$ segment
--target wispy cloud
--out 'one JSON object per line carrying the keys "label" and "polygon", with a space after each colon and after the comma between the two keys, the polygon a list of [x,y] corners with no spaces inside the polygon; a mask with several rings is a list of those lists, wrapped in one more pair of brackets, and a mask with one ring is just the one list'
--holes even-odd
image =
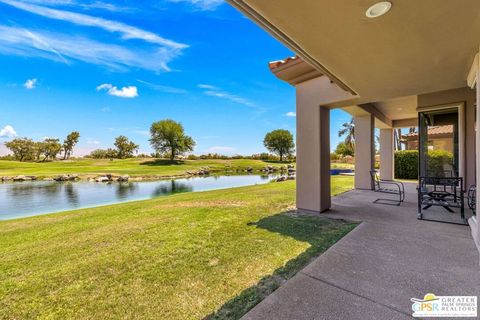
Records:
{"label": "wispy cloud", "polygon": [[110,108],[108,107],[104,107],[99,110],[102,112],[109,112],[110,110]]}
{"label": "wispy cloud", "polygon": [[27,79],[24,84],[24,88],[28,90],[31,90],[36,88],[37,84],[37,79],[35,78],[31,79]]}
{"label": "wispy cloud", "polygon": [[102,84],[97,87],[96,89],[97,91],[106,90],[109,95],[124,98],[134,98],[138,96],[138,91],[136,86],[131,86],[123,87],[119,89],[111,84],[105,83],[107,84]]}
{"label": "wispy cloud", "polygon": [[209,10],[214,10],[224,3],[224,0],[169,0],[170,2],[179,3],[185,3],[190,5],[194,8],[200,10],[206,10],[211,11]]}
{"label": "wispy cloud", "polygon": [[296,112],[287,112],[285,115],[285,116],[290,117],[296,117]]}
{"label": "wispy cloud", "polygon": [[12,0],[0,0],[0,2],[10,5],[18,9],[22,10],[48,18],[64,21],[78,25],[92,27],[96,27],[114,33],[119,33],[124,40],[136,39],[175,49],[183,49],[189,46],[164,38],[157,34],[120,22],[84,14],[63,10],[56,9]]}
{"label": "wispy cloud", "polygon": [[203,89],[214,90],[218,90],[220,89],[216,87],[211,85],[205,84],[199,84],[198,87]]}
{"label": "wispy cloud", "polygon": [[212,85],[206,84],[198,84],[198,88],[204,89],[204,94],[210,96],[218,98],[223,99],[239,104],[249,107],[253,108],[259,111],[265,111],[265,109],[259,106],[252,102],[247,99],[232,93],[225,91],[218,87]]}
{"label": "wispy cloud", "polygon": [[[0,53],[42,57],[70,64],[70,59],[74,59],[106,66],[116,69],[139,68],[155,71],[170,71],[168,64],[171,60],[180,55],[188,45],[164,38],[158,34],[121,22],[85,14],[43,6],[24,1],[8,0],[0,0],[0,2],[27,12],[51,19],[63,21],[79,26],[98,28],[104,31],[119,35],[118,44],[113,44],[114,39],[110,39],[109,43],[100,42],[81,36],[74,36],[70,33],[54,32],[43,30],[32,30],[23,28],[0,25]],[[57,4],[76,3],[65,0],[42,0],[33,0],[37,3],[53,5]],[[126,42],[130,40],[143,41],[134,46]],[[105,5],[102,1],[88,4],[100,6]]]}
{"label": "wispy cloud", "polygon": [[103,10],[114,12],[131,12],[136,10],[129,7],[119,6],[115,4],[101,1],[87,1],[65,0],[20,0],[20,2],[45,6],[66,7],[73,7],[88,10],[98,9]]}
{"label": "wispy cloud", "polygon": [[184,89],[168,86],[164,85],[156,84],[149,82],[143,80],[137,79],[137,83],[138,82],[150,88],[151,89],[167,93],[178,94],[184,94],[188,92]]}
{"label": "wispy cloud", "polygon": [[10,125],[7,125],[1,129],[0,132],[0,137],[3,138],[12,138],[17,136],[17,134],[14,128]]}
{"label": "wispy cloud", "polygon": [[0,53],[7,54],[30,57],[39,57],[70,64],[74,60],[105,66],[112,69],[122,71],[132,68],[139,68],[154,71],[169,70],[167,64],[176,56],[176,52],[157,47],[150,49],[133,48],[126,46],[102,43],[82,37],[76,36],[66,33],[55,33],[40,31],[34,31],[21,28],[0,25]]}

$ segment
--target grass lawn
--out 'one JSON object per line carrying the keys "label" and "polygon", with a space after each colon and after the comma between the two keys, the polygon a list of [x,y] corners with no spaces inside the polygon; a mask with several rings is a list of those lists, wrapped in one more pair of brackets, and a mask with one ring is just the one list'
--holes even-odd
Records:
{"label": "grass lawn", "polygon": [[284,166],[288,163],[268,162],[257,160],[244,159],[224,160],[188,160],[172,163],[166,160],[144,159],[133,158],[135,159],[115,159],[112,161],[108,159],[83,159],[63,161],[47,162],[29,162],[7,161],[0,161],[0,176],[27,175],[33,175],[41,177],[47,177],[64,174],[94,175],[109,174],[114,174],[118,175],[127,174],[131,176],[141,176],[164,177],[169,176],[182,175],[189,170],[193,171],[208,166],[213,171],[224,172],[227,167],[234,169],[244,169],[251,167],[256,170],[264,167],[268,165],[277,166]]}
{"label": "grass lawn", "polygon": [[[149,158],[141,159],[136,158],[132,159],[115,159],[112,161],[108,159],[83,159],[49,162],[24,162],[0,160],[0,176],[33,175],[40,177],[50,177],[63,174],[77,174],[81,176],[95,176],[106,174],[122,175],[127,174],[133,177],[139,176],[157,178],[183,175],[188,171],[194,171],[204,167],[208,167],[214,172],[225,172],[226,169],[233,170],[239,169],[244,170],[249,167],[258,170],[269,165],[276,167],[285,166],[289,163],[270,162],[258,160],[243,159],[221,160],[191,160],[179,161],[174,163],[164,160],[157,160]],[[354,165],[345,163],[332,163],[331,168],[346,168],[353,169]]]}
{"label": "grass lawn", "polygon": [[355,165],[354,164],[346,163],[342,163],[332,162],[331,164],[331,168],[334,169],[352,169],[352,171],[355,167]]}
{"label": "grass lawn", "polygon": [[[180,194],[148,200],[0,222],[0,319],[38,319],[88,319],[125,318],[163,319],[238,318],[306,264],[354,228],[356,224],[322,218],[281,213],[293,208],[295,185],[293,181],[207,192]],[[352,177],[334,176],[332,180],[332,193],[338,193],[352,188]]]}

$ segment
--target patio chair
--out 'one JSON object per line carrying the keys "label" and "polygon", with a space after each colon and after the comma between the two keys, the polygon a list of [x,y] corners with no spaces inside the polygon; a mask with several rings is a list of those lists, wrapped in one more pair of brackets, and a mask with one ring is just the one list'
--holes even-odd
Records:
{"label": "patio chair", "polygon": [[405,197],[405,189],[403,183],[397,181],[380,179],[376,171],[370,171],[370,173],[374,187],[375,192],[383,193],[398,196],[398,199],[380,198],[373,201],[373,203],[392,205],[400,206],[403,201],[404,201]]}
{"label": "patio chair", "polygon": [[471,185],[468,191],[468,205],[469,207],[472,211],[475,216],[476,214],[476,185]]}
{"label": "patio chair", "polygon": [[[445,222],[466,225],[468,224],[464,214],[464,200],[463,177],[435,177],[429,176],[427,177],[419,177],[419,185],[417,189],[418,193],[418,219],[425,220]],[[460,221],[456,222],[443,221],[438,213],[433,213],[439,216],[439,220],[431,218],[427,219],[423,219],[423,210],[426,210],[433,206],[443,207],[449,213],[455,214],[454,208],[460,209]]]}

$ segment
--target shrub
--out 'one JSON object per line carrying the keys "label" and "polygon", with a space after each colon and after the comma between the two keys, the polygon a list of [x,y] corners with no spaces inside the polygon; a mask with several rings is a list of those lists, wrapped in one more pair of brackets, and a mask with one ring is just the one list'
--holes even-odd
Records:
{"label": "shrub", "polygon": [[[402,179],[418,179],[418,171],[419,155],[418,150],[395,151],[395,178]],[[433,151],[428,151],[427,165],[428,169],[428,175],[433,176],[445,176],[445,170],[450,170],[444,166],[453,167],[453,154],[447,151],[441,150],[435,150]]]}
{"label": "shrub", "polygon": [[117,151],[113,149],[109,148],[107,149],[99,149],[93,150],[87,157],[86,155],[87,158],[100,159],[117,158]]}
{"label": "shrub", "polygon": [[343,156],[354,156],[354,147],[350,144],[348,144],[344,142],[340,142],[337,146],[335,152],[337,154],[339,154]]}
{"label": "shrub", "polygon": [[330,154],[330,159],[333,161],[337,161],[341,159],[342,157],[341,155],[334,152],[333,152],[331,153]]}
{"label": "shrub", "polygon": [[[428,175],[433,176],[437,176],[441,177],[445,176],[446,171],[453,170],[453,154],[447,151],[441,150],[428,151]],[[451,175],[446,175],[449,176]]]}
{"label": "shrub", "polygon": [[395,178],[400,179],[418,179],[418,150],[404,150],[402,151],[396,151],[394,156],[395,166]]}

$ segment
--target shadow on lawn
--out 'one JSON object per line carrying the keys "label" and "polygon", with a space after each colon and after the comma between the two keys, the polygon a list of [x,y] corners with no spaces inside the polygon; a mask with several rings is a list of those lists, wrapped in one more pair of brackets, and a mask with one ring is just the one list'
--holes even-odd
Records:
{"label": "shadow on lawn", "polygon": [[204,319],[239,319],[251,309],[279,287],[286,281],[291,278],[311,261],[325,251],[354,228],[358,224],[341,220],[335,220],[312,216],[299,216],[288,212],[278,214],[264,218],[255,223],[250,223],[250,225],[283,235],[291,237],[299,241],[307,242],[311,245],[307,250],[288,262],[283,266],[277,269],[270,275],[264,277],[255,285],[246,289],[223,305],[215,312],[205,317]]}
{"label": "shadow on lawn", "polygon": [[184,161],[180,160],[176,160],[160,159],[154,159],[156,160],[152,160],[141,162],[140,165],[156,166],[175,165],[181,165],[185,163]]}

